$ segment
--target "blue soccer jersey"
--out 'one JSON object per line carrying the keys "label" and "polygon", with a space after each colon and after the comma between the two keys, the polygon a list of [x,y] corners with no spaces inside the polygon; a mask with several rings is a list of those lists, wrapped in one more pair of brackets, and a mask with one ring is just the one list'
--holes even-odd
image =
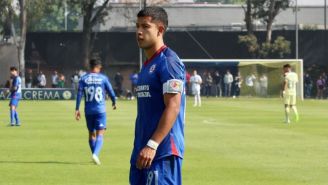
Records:
{"label": "blue soccer jersey", "polygon": [[138,99],[137,111],[137,115],[135,129],[135,134],[134,147],[131,158],[131,165],[135,165],[138,156],[140,152],[146,145],[148,141],[152,136],[158,125],[165,108],[164,99],[164,93],[181,93],[181,104],[179,113],[175,122],[172,128],[168,134],[159,145],[154,160],[161,159],[168,156],[177,156],[183,159],[184,149],[184,139],[185,105],[185,69],[184,65],[174,51],[164,45],[160,50],[156,52],[152,58],[145,62],[139,75],[136,91],[137,101]]}
{"label": "blue soccer jersey", "polygon": [[21,82],[21,78],[19,76],[15,76],[14,78],[13,76],[12,82],[11,93],[10,98],[13,99],[20,99],[22,94]]}
{"label": "blue soccer jersey", "polygon": [[80,103],[83,95],[85,98],[85,113],[86,115],[90,115],[104,113],[106,112],[105,102],[106,98],[106,93],[109,95],[114,105],[115,103],[115,94],[111,85],[108,78],[105,75],[97,73],[89,73],[83,76],[82,76],[79,82],[79,84],[76,103],[76,110],[79,110]]}

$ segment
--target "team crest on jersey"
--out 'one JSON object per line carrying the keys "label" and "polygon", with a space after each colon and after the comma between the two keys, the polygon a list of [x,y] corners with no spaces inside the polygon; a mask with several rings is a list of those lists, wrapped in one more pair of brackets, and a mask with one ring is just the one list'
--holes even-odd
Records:
{"label": "team crest on jersey", "polygon": [[178,82],[180,81],[170,81],[170,83],[169,84],[172,89],[173,90],[178,91],[181,87],[181,83]]}
{"label": "team crest on jersey", "polygon": [[154,72],[156,68],[156,64],[153,64],[150,68],[149,73],[153,73]]}

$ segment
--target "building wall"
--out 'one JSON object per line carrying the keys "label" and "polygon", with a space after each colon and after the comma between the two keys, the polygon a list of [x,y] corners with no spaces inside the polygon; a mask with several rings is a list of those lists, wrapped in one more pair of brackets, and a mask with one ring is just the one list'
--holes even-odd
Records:
{"label": "building wall", "polygon": [[[241,5],[197,5],[193,4],[181,5],[177,4],[170,6],[162,6],[167,10],[169,17],[169,26],[173,29],[176,27],[180,28],[183,27],[218,27],[227,26],[244,25],[244,11]],[[125,30],[134,28],[136,16],[140,6],[128,4],[115,4],[109,12],[109,14],[106,18],[105,24],[98,25],[95,31]],[[321,6],[300,6],[298,13],[298,24],[303,25],[319,25],[319,28],[323,28],[324,22],[324,8]],[[283,11],[278,15],[274,24],[277,25],[295,25],[295,14],[293,8],[288,8],[287,10]],[[261,25],[261,22],[256,22],[256,24]],[[287,27],[287,29],[295,27],[293,26]]]}

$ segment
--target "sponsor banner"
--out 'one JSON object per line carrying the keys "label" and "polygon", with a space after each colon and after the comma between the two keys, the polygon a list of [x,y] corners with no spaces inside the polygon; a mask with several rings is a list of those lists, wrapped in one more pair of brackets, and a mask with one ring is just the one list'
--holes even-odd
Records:
{"label": "sponsor banner", "polygon": [[[25,100],[71,100],[75,99],[75,93],[74,89],[68,89],[52,88],[54,89],[46,88],[42,89],[38,88],[33,88],[29,89],[22,89],[22,99]],[[8,89],[1,89],[0,87],[0,100],[10,99],[10,93],[7,92],[9,92]]]}

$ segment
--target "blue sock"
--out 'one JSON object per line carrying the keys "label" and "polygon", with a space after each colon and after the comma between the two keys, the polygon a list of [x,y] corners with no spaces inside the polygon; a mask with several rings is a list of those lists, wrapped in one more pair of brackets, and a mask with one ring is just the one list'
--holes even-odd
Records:
{"label": "blue sock", "polygon": [[20,124],[20,122],[17,111],[15,109],[14,115],[16,122],[16,124]]}
{"label": "blue sock", "polygon": [[11,124],[14,123],[15,115],[15,110],[10,109],[10,122]]}
{"label": "blue sock", "polygon": [[89,145],[92,153],[93,153],[95,148],[96,140],[92,139],[89,139]]}
{"label": "blue sock", "polygon": [[97,135],[96,141],[95,142],[95,146],[93,154],[97,155],[98,157],[103,144],[103,135]]}

